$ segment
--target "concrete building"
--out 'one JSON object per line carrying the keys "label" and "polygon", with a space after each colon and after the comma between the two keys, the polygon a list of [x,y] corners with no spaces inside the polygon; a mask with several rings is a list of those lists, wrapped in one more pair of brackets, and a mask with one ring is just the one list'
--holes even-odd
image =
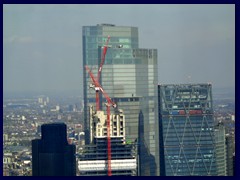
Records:
{"label": "concrete building", "polygon": [[159,101],[159,129],[160,133],[159,137],[160,141],[159,145],[160,153],[161,174],[167,176],[214,176],[218,175],[216,160],[216,152],[214,130],[214,124],[212,100],[212,84],[171,84],[169,85],[158,85]]}
{"label": "concrete building", "polygon": [[50,102],[49,97],[46,97],[46,102],[49,103]]}
{"label": "concrete building", "polygon": [[[90,117],[90,130],[91,138],[90,136],[91,142],[91,143],[93,142],[93,138],[97,136],[98,137],[107,136],[107,123],[106,125],[107,118],[107,114],[104,113],[104,111],[96,111],[95,114],[92,105],[90,108],[90,114],[94,114],[92,115],[94,116]],[[121,137],[125,138],[125,115],[124,115],[122,110],[118,109],[120,110],[115,111],[113,115],[112,113],[110,116],[110,135],[113,136],[123,136]]]}
{"label": "concrete building", "polygon": [[38,99],[38,103],[41,104],[43,103],[43,97],[39,97]]}
{"label": "concrete building", "polygon": [[[107,115],[102,111],[94,111],[92,106],[90,108],[90,126],[91,142],[83,148],[79,155],[78,166],[79,171],[81,176],[108,176],[108,152],[107,129]],[[118,110],[113,114],[111,114],[110,119],[110,130],[111,152],[111,170],[112,176],[137,176],[137,148],[135,142],[131,143],[125,141],[125,117],[122,110]]]}
{"label": "concrete building", "polygon": [[32,175],[35,176],[76,176],[76,165],[75,152],[76,150],[75,145],[69,145],[67,141],[67,136],[66,125],[63,123],[53,123],[51,124],[43,124],[41,127],[42,139],[38,139],[32,140]]}
{"label": "concrete building", "polygon": [[[140,112],[141,110],[144,117],[144,139],[146,147],[153,158],[149,159],[146,158],[145,161],[149,161],[149,164],[157,164],[150,172],[152,174],[140,173],[142,175],[159,175],[158,138],[158,127],[157,88],[158,77],[157,66],[157,49],[143,49],[139,48],[138,27],[117,26],[110,24],[101,24],[94,26],[83,26],[83,68],[87,64],[92,71],[96,76],[101,59],[102,46],[104,46],[108,36],[110,36],[109,47],[107,53],[100,80],[100,83],[111,98],[117,104],[120,109],[123,109],[126,121],[125,131],[126,133],[126,140],[137,141],[139,133],[138,131],[139,127],[138,121]],[[84,123],[86,144],[90,144],[90,136],[89,105],[95,106],[95,95],[94,91],[89,91],[90,78],[84,68],[83,80],[84,98]],[[105,111],[104,99],[100,96],[100,107]]]}

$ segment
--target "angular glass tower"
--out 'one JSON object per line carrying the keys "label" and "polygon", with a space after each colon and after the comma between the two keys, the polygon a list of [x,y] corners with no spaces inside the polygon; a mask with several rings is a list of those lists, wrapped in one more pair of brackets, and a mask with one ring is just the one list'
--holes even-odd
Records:
{"label": "angular glass tower", "polygon": [[[158,114],[157,101],[157,78],[158,74],[157,69],[157,49],[140,49],[138,43],[138,27],[117,26],[109,24],[101,24],[96,26],[83,26],[83,66],[88,65],[96,77],[101,58],[102,45],[103,47],[108,36],[110,36],[109,47],[103,67],[101,76],[100,83],[104,89],[115,103],[117,103],[118,107],[124,111],[126,122],[126,141],[138,141],[139,117],[140,110],[142,112],[144,129],[144,141],[147,149],[152,158],[149,158],[145,161],[152,161],[148,164],[155,164],[145,173],[139,175],[159,175],[158,145],[158,123],[157,119]],[[88,88],[91,82],[91,81],[86,70],[84,69],[83,85],[84,93],[84,104],[85,140],[86,144],[89,144],[90,140],[89,127],[89,104],[95,106],[95,91]],[[106,110],[104,97],[100,97],[100,105],[102,110]]]}
{"label": "angular glass tower", "polygon": [[214,130],[214,123],[212,101],[212,88],[211,84],[182,84],[178,85],[158,85],[159,105],[159,134],[160,162],[161,166],[160,170],[162,175],[171,176],[199,176],[218,175],[217,172],[216,156]]}

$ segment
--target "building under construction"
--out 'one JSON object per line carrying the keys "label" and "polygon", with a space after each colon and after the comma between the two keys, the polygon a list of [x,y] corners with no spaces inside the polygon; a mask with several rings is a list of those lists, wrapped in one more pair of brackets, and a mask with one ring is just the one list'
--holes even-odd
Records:
{"label": "building under construction", "polygon": [[89,113],[90,117],[90,125],[91,143],[83,148],[79,155],[78,166],[79,171],[81,176],[104,176],[109,175],[109,171],[111,171],[111,175],[118,175],[133,176],[137,175],[137,148],[134,143],[125,141],[125,117],[122,110],[117,110],[112,114],[110,116],[110,140],[111,144],[110,153],[111,160],[109,162],[109,149],[108,145],[107,132],[107,115],[102,111],[94,111],[92,106],[90,109]]}
{"label": "building under construction", "polygon": [[[89,112],[87,117],[88,122],[84,124],[88,126],[87,131],[88,140],[87,144],[80,153],[79,157],[78,166],[80,175],[106,175],[110,176],[115,175],[137,175],[137,162],[136,158],[137,152],[134,143],[125,143],[125,116],[123,113],[123,111],[117,108],[117,104],[113,102],[101,85],[100,83],[101,79],[101,73],[105,59],[108,47],[108,43],[110,39],[110,36],[108,36],[106,43],[103,47],[101,62],[98,69],[97,77],[94,76],[90,69],[87,65],[85,67],[91,79],[91,83],[88,87],[95,89],[96,97],[96,109],[95,111],[92,105],[88,106]],[[103,94],[107,102],[105,103],[106,107],[106,116],[101,109],[101,99],[100,92]],[[111,114],[110,106],[114,107],[114,112],[113,110]]]}

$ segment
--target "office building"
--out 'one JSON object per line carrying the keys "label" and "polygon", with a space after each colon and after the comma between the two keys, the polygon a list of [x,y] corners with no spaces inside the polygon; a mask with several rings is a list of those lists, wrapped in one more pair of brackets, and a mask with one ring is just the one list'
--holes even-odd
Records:
{"label": "office building", "polygon": [[170,84],[168,85],[158,85],[159,105],[159,136],[160,160],[161,168],[160,166],[161,175],[170,176],[214,176],[218,175],[216,160],[216,152],[214,130],[213,108],[212,103],[212,84]]}
{"label": "office building", "polygon": [[107,131],[107,115],[102,111],[94,111],[92,106],[90,109],[90,113],[91,121],[90,125],[91,129],[91,142],[83,148],[79,155],[78,160],[78,169],[81,176],[108,176],[108,167],[110,162],[111,176],[137,176],[137,148],[135,142],[125,142],[125,117],[123,111],[119,109],[110,115],[110,135],[111,159],[109,160],[108,148]]}
{"label": "office building", "polygon": [[234,139],[232,134],[226,134],[226,152],[227,168],[227,175],[229,176],[233,176],[234,174],[234,155],[235,157],[234,152]]}
{"label": "office building", "polygon": [[218,176],[226,176],[227,174],[227,162],[226,157],[227,159],[226,148],[225,131],[225,127],[223,123],[219,121],[217,125],[215,125],[215,131],[214,129],[215,137],[216,152],[216,156],[217,172]]}
{"label": "office building", "polygon": [[42,138],[38,139],[32,140],[32,175],[35,176],[76,176],[76,163],[75,152],[76,150],[75,145],[68,145],[67,138],[67,134],[66,125],[63,123],[53,123],[51,124],[44,124],[41,126]]}
{"label": "office building", "polygon": [[[100,81],[100,83],[111,99],[124,111],[126,122],[125,130],[126,136],[125,135],[126,140],[135,141],[138,139],[139,119],[139,114],[141,110],[144,121],[144,137],[145,146],[152,158],[146,158],[145,161],[149,161],[149,164],[156,164],[152,170],[147,173],[141,173],[141,175],[159,175],[158,138],[158,127],[157,88],[158,77],[157,66],[157,49],[145,49],[139,48],[138,27],[117,26],[110,24],[101,24],[94,26],[83,26],[83,69],[87,64],[95,76],[97,72],[101,60],[102,46],[104,46],[108,36],[110,36],[109,47],[106,56],[105,62],[103,66]],[[85,140],[86,144],[90,144],[90,124],[89,109],[90,105],[95,106],[95,90],[89,91],[89,85],[91,81],[88,74],[84,69],[83,79],[84,99],[84,116]],[[100,106],[103,111],[105,111],[104,98],[100,95]]]}

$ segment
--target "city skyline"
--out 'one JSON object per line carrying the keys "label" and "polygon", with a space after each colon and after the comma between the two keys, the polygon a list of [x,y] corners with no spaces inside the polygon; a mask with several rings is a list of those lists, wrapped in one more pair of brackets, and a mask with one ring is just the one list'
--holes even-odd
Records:
{"label": "city skyline", "polygon": [[156,48],[158,51],[158,75],[159,83],[169,84],[176,83],[200,83],[213,82],[213,87],[230,87],[234,89],[235,85],[235,5],[169,5],[165,4],[153,5],[77,5],[3,5],[3,92],[10,92],[43,91],[70,91],[74,90],[82,92],[82,82],[83,76],[81,71],[82,67],[82,26],[108,23],[123,26],[129,26],[138,27],[140,39],[139,44],[140,48]]}

